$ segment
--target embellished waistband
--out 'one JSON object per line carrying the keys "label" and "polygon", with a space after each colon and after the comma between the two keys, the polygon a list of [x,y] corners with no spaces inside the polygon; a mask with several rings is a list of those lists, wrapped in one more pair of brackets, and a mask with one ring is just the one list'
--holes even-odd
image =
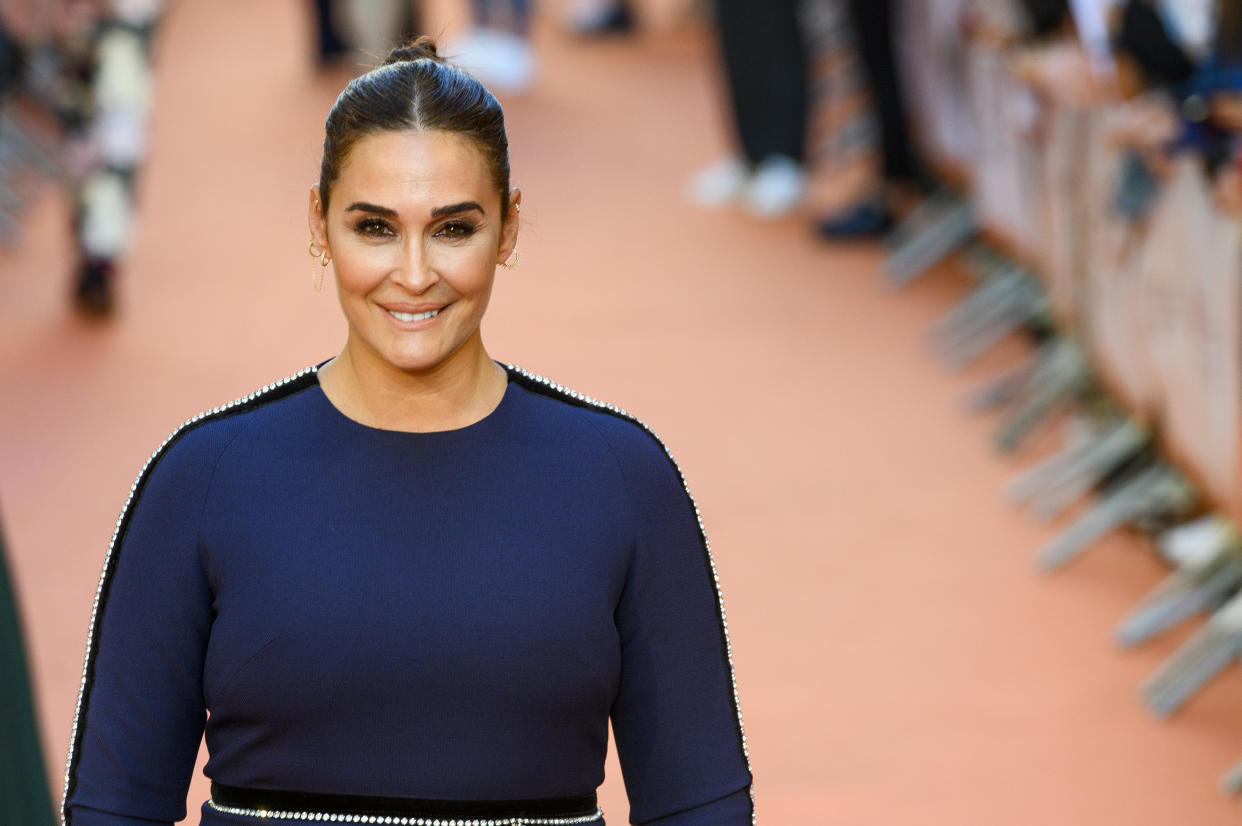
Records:
{"label": "embellished waistband", "polygon": [[575,797],[516,800],[472,801],[329,794],[240,788],[212,782],[209,806],[222,813],[268,819],[280,819],[332,823],[391,824],[395,826],[563,826],[592,823],[603,818],[595,792]]}

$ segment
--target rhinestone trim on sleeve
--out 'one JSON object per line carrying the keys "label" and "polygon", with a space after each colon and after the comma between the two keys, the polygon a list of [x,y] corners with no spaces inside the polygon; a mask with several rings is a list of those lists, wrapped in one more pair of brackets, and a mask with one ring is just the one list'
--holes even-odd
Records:
{"label": "rhinestone trim on sleeve", "polygon": [[574,817],[552,818],[458,819],[446,819],[298,811],[283,811],[256,809],[243,809],[220,805],[209,799],[209,807],[227,814],[266,819],[280,819],[317,822],[354,823],[367,824],[391,824],[395,826],[568,826],[572,824],[584,824],[596,822],[603,818],[603,811],[598,806],[594,814]]}
{"label": "rhinestone trim on sleeve", "polygon": [[123,507],[115,525],[99,578],[91,610],[84,661],[69,743],[60,811],[60,821],[63,826],[68,823],[67,803],[70,791],[70,782],[76,759],[82,709],[89,681],[91,660],[94,651],[96,627],[102,598],[121,531],[140,485],[151,467],[164,451],[183,431],[205,419],[217,416],[254,401],[317,370],[314,366],[309,366],[296,373],[223,405],[199,413],[184,422],[165,439],[146,461],[132,484]]}
{"label": "rhinestone trim on sleeve", "polygon": [[[156,459],[187,428],[205,419],[216,416],[256,400],[317,370],[311,366],[221,406],[204,411],[187,420],[167,437],[146,461],[131,487],[113,532],[98,581],[90,617],[84,662],[69,743],[60,811],[60,824],[64,826],[68,823],[67,807],[71,778],[76,759],[82,709],[88,684],[100,604],[121,530],[141,482]],[[750,759],[733,662],[733,654],[717,567],[706,534],[700,511],[686,483],[684,475],[668,447],[650,427],[624,409],[570,389],[510,363],[509,370],[572,400],[618,416],[640,427],[657,441],[675,470],[693,509],[710,569],[717,602],[742,753],[749,772]],[[268,819],[286,819],[321,822],[392,824],[396,826],[555,826],[590,823],[603,818],[603,811],[597,808],[595,814],[573,818],[519,818],[496,820],[447,820],[405,817],[274,811],[225,807],[208,800],[209,806],[224,813]],[[749,792],[751,800],[752,824],[756,823],[753,788]]]}
{"label": "rhinestone trim on sleeve", "polygon": [[[665,443],[651,428],[635,416],[624,409],[571,389],[541,375],[532,373],[510,362],[506,368],[530,381],[542,385],[555,393],[572,401],[604,411],[639,426],[658,443],[675,470],[693,510],[709,566],[716,597],[729,672],[733,704],[736,713],[741,750],[749,773],[751,769],[748,741],[746,737],[733,659],[733,653],[721,586],[717,569],[700,511],[689,489],[683,472]],[[749,791],[751,802],[751,823],[756,824],[753,787]]]}

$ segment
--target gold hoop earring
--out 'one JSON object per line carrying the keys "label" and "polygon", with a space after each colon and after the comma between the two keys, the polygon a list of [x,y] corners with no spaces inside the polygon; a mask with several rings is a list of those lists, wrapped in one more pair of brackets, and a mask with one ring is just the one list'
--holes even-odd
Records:
{"label": "gold hoop earring", "polygon": [[330,259],[326,249],[320,254],[314,253],[314,238],[312,236],[308,244],[308,252],[313,258],[318,257],[320,260],[321,268],[317,276],[313,274],[312,281],[315,291],[317,292],[321,291],[322,283],[328,262]]}
{"label": "gold hoop earring", "polygon": [[519,251],[515,250],[506,262],[501,262],[500,266],[501,266],[508,270],[511,270],[515,268],[520,264],[521,258]]}
{"label": "gold hoop earring", "polygon": [[321,268],[314,282],[314,287],[316,292],[321,291],[326,268],[330,260],[331,260],[327,251],[325,250],[320,256],[320,260]]}

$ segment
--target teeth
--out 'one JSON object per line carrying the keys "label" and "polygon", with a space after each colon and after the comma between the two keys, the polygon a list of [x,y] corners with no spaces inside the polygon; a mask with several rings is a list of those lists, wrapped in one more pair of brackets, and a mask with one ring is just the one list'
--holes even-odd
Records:
{"label": "teeth", "polygon": [[387,310],[393,317],[404,322],[412,322],[430,319],[439,314],[440,310],[433,310],[420,313],[405,313],[392,310]]}

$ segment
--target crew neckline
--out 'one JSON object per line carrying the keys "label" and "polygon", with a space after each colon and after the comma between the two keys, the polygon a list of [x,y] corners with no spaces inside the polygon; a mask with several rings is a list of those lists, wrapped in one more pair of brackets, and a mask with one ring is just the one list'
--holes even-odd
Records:
{"label": "crew neckline", "polygon": [[347,415],[335,405],[325,392],[319,379],[319,369],[328,363],[331,359],[327,359],[314,366],[312,373],[316,396],[329,411],[332,416],[354,429],[375,434],[381,434],[386,437],[424,437],[431,438],[463,435],[485,430],[502,417],[510,405],[516,383],[509,369],[504,365],[493,360],[506,374],[506,384],[500,400],[495,407],[481,418],[471,423],[455,428],[427,431],[407,431],[375,427],[359,421]]}

